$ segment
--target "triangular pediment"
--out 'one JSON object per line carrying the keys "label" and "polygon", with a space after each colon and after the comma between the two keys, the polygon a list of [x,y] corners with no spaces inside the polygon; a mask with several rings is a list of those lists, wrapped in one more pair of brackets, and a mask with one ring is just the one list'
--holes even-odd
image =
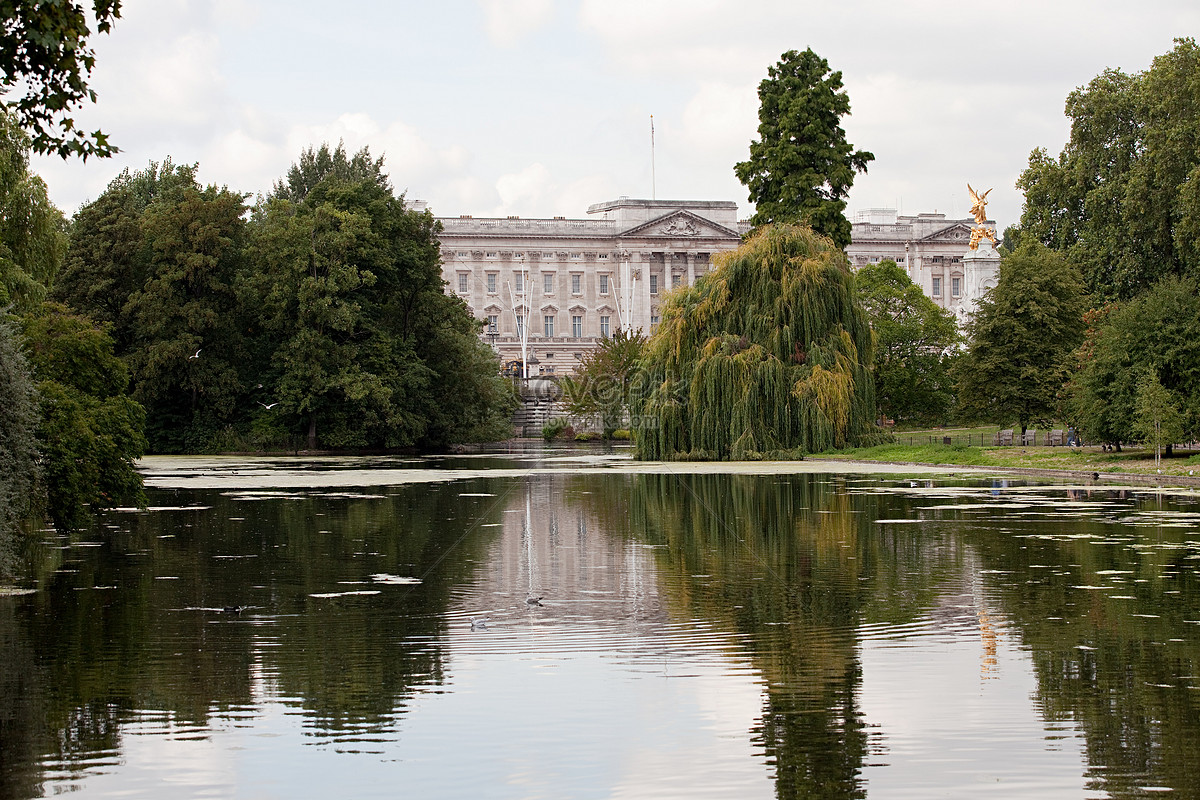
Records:
{"label": "triangular pediment", "polygon": [[950,242],[952,243],[961,242],[965,244],[969,242],[971,235],[971,226],[959,223],[944,228],[918,240],[923,243],[936,242]]}
{"label": "triangular pediment", "polygon": [[632,237],[645,238],[710,238],[737,239],[741,237],[737,232],[685,210],[676,210],[631,228],[619,234],[620,238]]}

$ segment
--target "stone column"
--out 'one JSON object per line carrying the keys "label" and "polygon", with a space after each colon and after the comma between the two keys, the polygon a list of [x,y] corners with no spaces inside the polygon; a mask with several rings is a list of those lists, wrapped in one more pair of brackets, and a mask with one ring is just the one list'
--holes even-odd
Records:
{"label": "stone column", "polygon": [[638,312],[634,327],[641,328],[644,335],[649,335],[650,331],[651,306],[650,281],[650,276],[654,268],[653,253],[644,252],[640,254],[642,258],[641,269],[641,285],[638,293],[639,297]]}
{"label": "stone column", "polygon": [[695,262],[696,254],[692,252],[685,253],[686,267],[686,282],[689,287],[695,285]]}

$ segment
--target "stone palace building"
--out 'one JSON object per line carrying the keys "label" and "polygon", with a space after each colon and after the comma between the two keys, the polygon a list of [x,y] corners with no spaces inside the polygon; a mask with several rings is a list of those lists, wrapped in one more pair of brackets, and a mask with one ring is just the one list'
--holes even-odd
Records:
{"label": "stone palace building", "polygon": [[447,291],[462,298],[476,317],[485,321],[484,337],[497,349],[504,364],[522,360],[522,330],[528,325],[526,343],[531,375],[565,373],[600,339],[622,328],[649,332],[658,324],[660,301],[667,290],[692,283],[710,269],[713,255],[736,248],[749,225],[739,222],[734,201],[677,201],[622,198],[589,206],[587,219],[548,219],[443,217],[440,238]]}
{"label": "stone palace building", "polygon": [[[974,310],[984,293],[996,285],[999,268],[999,256],[986,240],[973,252],[968,245],[975,222],[974,218],[948,219],[944,213],[922,213],[915,216],[898,215],[895,209],[872,209],[856,213],[852,227],[852,244],[845,250],[853,269],[890,258],[906,270],[911,280],[938,305],[953,312],[961,325]],[[995,222],[989,220],[985,225],[995,233]]]}
{"label": "stone palace building", "polygon": [[[440,217],[442,266],[447,292],[461,297],[475,316],[485,322],[483,337],[498,351],[504,364],[528,360],[530,375],[571,373],[577,361],[601,339],[622,328],[650,332],[659,324],[662,295],[673,288],[692,284],[710,269],[713,255],[736,248],[749,225],[738,220],[735,202],[622,199],[590,205],[587,219],[551,219]],[[897,215],[896,210],[884,209],[858,213],[847,254],[854,269],[889,257],[901,265],[929,297],[964,321],[982,294],[997,282],[999,256],[985,243],[976,252],[967,248],[974,219],[948,220],[944,214]]]}

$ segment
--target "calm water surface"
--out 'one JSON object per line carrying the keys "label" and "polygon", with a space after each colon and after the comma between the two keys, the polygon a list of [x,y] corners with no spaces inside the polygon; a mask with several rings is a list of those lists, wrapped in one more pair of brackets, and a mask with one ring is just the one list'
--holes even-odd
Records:
{"label": "calm water surface", "polygon": [[174,460],[149,467],[151,510],[109,512],[95,530],[66,538],[49,530],[30,556],[32,594],[0,598],[0,797],[32,798],[72,791],[81,797],[912,798],[981,796],[1055,798],[1200,797],[1200,499],[1183,493],[1029,484],[988,477],[934,477],[683,466],[642,471],[618,459],[529,456],[429,460]]}

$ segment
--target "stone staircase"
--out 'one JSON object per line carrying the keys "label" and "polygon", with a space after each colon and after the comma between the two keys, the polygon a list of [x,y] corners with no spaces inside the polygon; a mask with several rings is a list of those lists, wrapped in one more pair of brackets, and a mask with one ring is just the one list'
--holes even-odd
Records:
{"label": "stone staircase", "polygon": [[542,429],[553,418],[566,416],[561,403],[548,397],[534,395],[522,398],[522,402],[517,408],[513,415],[514,436],[521,438],[538,438],[542,436]]}

